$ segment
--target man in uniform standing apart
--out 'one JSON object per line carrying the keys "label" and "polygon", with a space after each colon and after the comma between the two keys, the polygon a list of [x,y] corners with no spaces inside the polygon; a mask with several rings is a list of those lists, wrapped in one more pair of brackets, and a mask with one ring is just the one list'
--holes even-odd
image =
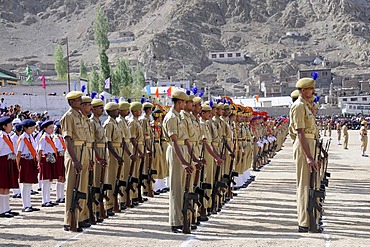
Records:
{"label": "man in uniform standing apart", "polygon": [[341,137],[341,124],[339,120],[338,121],[336,126],[337,134],[337,139],[338,137],[337,142],[338,143],[336,144],[341,145],[340,141]]}
{"label": "man in uniform standing apart", "polygon": [[171,226],[171,230],[176,233],[182,232],[182,227],[183,221],[182,217],[183,195],[185,187],[185,183],[186,173],[192,174],[193,170],[192,165],[188,162],[189,156],[186,152],[186,147],[184,141],[188,138],[184,130],[185,127],[181,120],[180,111],[184,109],[185,103],[188,99],[188,96],[183,92],[179,90],[174,90],[172,97],[173,106],[166,115],[163,122],[163,129],[166,139],[170,140],[166,152],[166,161],[169,167],[170,179],[170,184],[169,209],[169,222]]}
{"label": "man in uniform standing apart", "polygon": [[[66,95],[70,108],[63,116],[60,121],[62,128],[62,134],[64,138],[66,143],[67,149],[65,156],[66,178],[66,198],[65,207],[64,230],[69,232],[71,221],[71,215],[70,210],[72,199],[73,193],[73,189],[76,183],[76,173],[81,173],[83,160],[79,158],[85,159],[81,152],[85,152],[83,146],[86,140],[86,135],[83,121],[83,117],[80,111],[82,102],[82,92],[72,91]],[[79,219],[79,209],[75,210],[76,218]],[[78,227],[76,231],[81,232],[82,228]]]}
{"label": "man in uniform standing apart", "polygon": [[367,153],[366,155],[365,153],[367,149],[368,138],[367,135],[367,121],[363,120],[361,123],[362,126],[360,130],[360,136],[361,144],[362,156],[364,157],[368,157]]}
{"label": "man in uniform standing apart", "polygon": [[[298,232],[308,232],[310,225],[309,215],[307,210],[310,184],[310,171],[317,168],[317,167],[314,155],[315,145],[315,134],[316,132],[315,117],[309,109],[309,100],[313,95],[315,91],[314,87],[316,82],[310,78],[302,78],[297,82],[296,87],[300,91],[300,95],[293,105],[290,111],[290,117],[291,121],[290,124],[294,133],[293,133],[297,138],[293,145],[293,154],[296,165],[297,177],[297,202],[298,224]],[[311,231],[319,232],[321,229],[311,229]]]}
{"label": "man in uniform standing apart", "polygon": [[349,123],[345,122],[343,128],[343,132],[344,144],[343,142],[344,146],[344,149],[348,149],[348,142],[349,138],[348,129],[348,124]]}

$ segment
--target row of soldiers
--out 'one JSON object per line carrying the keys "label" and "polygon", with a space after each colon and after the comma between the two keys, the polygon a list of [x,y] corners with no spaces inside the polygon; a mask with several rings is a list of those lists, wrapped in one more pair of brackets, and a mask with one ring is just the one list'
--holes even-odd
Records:
{"label": "row of soldiers", "polygon": [[[137,206],[156,194],[166,192],[170,187],[170,220],[171,230],[175,232],[183,231],[185,192],[198,194],[197,200],[193,199],[191,203],[195,210],[190,217],[191,229],[195,229],[198,222],[208,220],[208,216],[221,210],[222,205],[236,195],[231,189],[245,188],[255,178],[251,174],[251,170],[259,171],[281,147],[287,132],[287,119],[272,120],[264,116],[253,116],[249,108],[225,102],[202,102],[201,98],[176,90],[172,94],[173,105],[170,109],[147,102],[111,102],[104,105],[103,101],[94,97],[83,96],[81,92],[73,91],[66,95],[70,108],[60,120],[60,131],[65,153],[49,151],[59,161],[62,154],[65,169],[66,189],[64,230],[80,231],[84,228],[126,209]],[[105,110],[109,118],[103,124],[101,120]],[[186,187],[186,180],[191,183]]]}

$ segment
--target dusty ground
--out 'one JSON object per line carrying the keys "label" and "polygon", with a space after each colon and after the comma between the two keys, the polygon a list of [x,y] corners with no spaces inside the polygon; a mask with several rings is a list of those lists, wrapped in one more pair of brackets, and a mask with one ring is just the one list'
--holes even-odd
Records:
{"label": "dusty ground", "polygon": [[[358,136],[358,131],[350,131],[350,145],[349,150],[344,150],[342,146],[337,145],[335,140],[336,136],[333,132],[334,139],[330,151],[330,165],[329,169],[332,175],[327,193],[325,208],[325,230],[323,234],[302,234],[297,232],[295,197],[295,169],[292,160],[292,146],[289,140],[271,163],[258,173],[256,181],[247,188],[240,191],[238,196],[226,206],[222,212],[205,223],[191,235],[174,234],[169,232],[167,194],[161,195],[145,204],[105,221],[102,225],[94,226],[79,234],[62,231],[63,205],[28,214],[24,213],[16,218],[0,220],[0,245],[21,246],[171,246],[326,246],[369,246],[370,234],[370,184],[369,179],[370,165],[370,158],[361,157]],[[11,199],[11,207],[18,211],[22,208],[20,199]],[[40,205],[40,195],[32,197],[34,205]]]}

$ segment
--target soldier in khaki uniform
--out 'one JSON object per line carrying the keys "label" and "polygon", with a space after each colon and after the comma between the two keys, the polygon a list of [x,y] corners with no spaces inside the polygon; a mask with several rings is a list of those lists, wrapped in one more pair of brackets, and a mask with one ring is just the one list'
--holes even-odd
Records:
{"label": "soldier in khaki uniform", "polygon": [[337,134],[337,144],[340,145],[342,144],[340,143],[341,137],[341,124],[339,120],[336,126]]}
{"label": "soldier in khaki uniform", "polygon": [[290,124],[293,128],[294,134],[297,138],[293,145],[293,154],[296,165],[297,173],[297,201],[298,223],[298,232],[308,232],[309,226],[311,231],[320,231],[320,229],[312,229],[312,227],[318,228],[316,226],[310,226],[309,214],[307,210],[310,181],[310,170],[314,169],[317,170],[317,165],[314,157],[316,126],[316,120],[309,108],[310,108],[308,101],[313,96],[314,92],[315,81],[310,78],[301,78],[296,85],[300,92],[300,96],[293,105],[290,111],[290,117],[291,121]]}
{"label": "soldier in khaki uniform", "polygon": [[113,197],[113,192],[115,184],[118,168],[119,165],[123,165],[122,151],[122,132],[118,125],[116,118],[118,117],[118,104],[114,102],[108,102],[104,108],[108,115],[108,119],[103,124],[107,141],[107,163],[108,163],[106,175],[106,179],[107,183],[112,185],[113,189],[108,191],[107,194],[110,199],[109,201],[106,201],[106,210],[108,216],[112,216],[115,214],[113,211],[114,202]]}
{"label": "soldier in khaki uniform", "polygon": [[367,153],[366,155],[365,153],[367,149],[368,138],[367,133],[367,121],[363,120],[361,123],[362,126],[360,130],[360,136],[361,146],[362,156],[364,157],[368,157]]}
{"label": "soldier in khaki uniform", "polygon": [[[133,146],[133,153],[137,154],[138,158],[135,163],[134,172],[133,177],[139,178],[139,170],[141,159],[143,159],[145,150],[144,149],[144,134],[140,123],[138,119],[141,114],[142,110],[142,104],[139,102],[132,102],[130,105],[130,109],[132,116],[128,121],[128,125],[130,132],[131,139],[130,140]],[[139,197],[138,193],[137,184],[134,185],[135,192],[132,196],[131,204],[133,204],[129,206],[136,206],[140,203],[143,203],[148,198],[143,198],[143,200],[139,201]]]}
{"label": "soldier in khaki uniform", "polygon": [[[130,130],[128,126],[128,121],[125,119],[129,114],[130,103],[126,102],[120,102],[119,105],[118,109],[119,111],[119,115],[116,120],[122,132],[123,140],[124,144],[124,164],[123,168],[121,172],[121,176],[120,180],[128,182],[127,181],[129,175],[130,167],[132,160],[136,160],[132,151],[131,136]],[[120,195],[120,209],[122,210],[126,209],[126,208],[131,205],[125,205],[126,199],[126,193],[124,193],[123,199]],[[132,191],[130,191],[130,198],[132,198]]]}
{"label": "soldier in khaki uniform", "polygon": [[[102,124],[100,118],[104,113],[104,102],[100,99],[93,99],[91,103],[92,107],[92,116],[90,117],[90,121],[92,124],[92,132],[94,132],[95,140],[94,144],[95,150],[95,159],[96,161],[94,167],[94,178],[93,187],[99,187],[102,173],[102,168],[103,166],[105,170],[107,164],[106,159],[107,154],[106,151],[106,138],[104,129]],[[102,222],[106,215],[99,215],[98,207],[94,203],[94,211],[96,215],[97,222]]]}
{"label": "soldier in khaki uniform", "polygon": [[[92,113],[91,112],[92,107],[91,106],[92,99],[88,96],[82,96],[81,112],[83,116],[84,125],[86,130],[85,132],[86,136],[86,148],[87,152],[85,152],[86,156],[84,160],[83,167],[81,174],[81,184],[80,182],[81,192],[88,194],[88,183],[89,171],[93,169],[94,165],[93,143],[95,142],[95,138],[92,124],[87,116]],[[89,211],[87,205],[87,200],[85,200],[81,206],[82,210],[80,213],[79,225],[85,227],[91,226],[89,219]]]}
{"label": "soldier in khaki uniform", "polygon": [[348,149],[348,143],[349,137],[348,128],[348,124],[349,123],[345,122],[343,128],[343,134],[344,142],[343,140],[344,149]]}
{"label": "soldier in khaki uniform", "polygon": [[[76,173],[81,173],[85,157],[82,152],[86,152],[83,147],[86,140],[86,135],[83,121],[83,117],[80,111],[82,102],[82,92],[72,91],[66,95],[70,109],[61,117],[62,134],[65,140],[67,148],[65,155],[66,179],[66,197],[65,206],[64,229],[66,231],[70,231],[71,219],[70,209],[71,205],[73,192],[76,182]],[[79,209],[75,210],[76,219],[79,219]],[[82,231],[82,227],[72,226],[77,228],[78,233]]]}
{"label": "soldier in khaki uniform", "polygon": [[[172,98],[173,106],[166,115],[163,122],[163,130],[166,138],[169,142],[166,153],[166,161],[169,167],[170,179],[170,185],[169,208],[170,206],[169,215],[169,222],[171,226],[171,230],[176,233],[181,232],[182,230],[183,219],[182,215],[183,197],[185,186],[186,172],[190,174],[194,171],[191,165],[188,161],[189,160],[184,140],[188,139],[184,130],[185,126],[181,120],[180,112],[184,107],[185,103],[188,99],[188,96],[183,92],[179,90],[174,90],[172,93]],[[196,228],[193,225],[192,229]]]}

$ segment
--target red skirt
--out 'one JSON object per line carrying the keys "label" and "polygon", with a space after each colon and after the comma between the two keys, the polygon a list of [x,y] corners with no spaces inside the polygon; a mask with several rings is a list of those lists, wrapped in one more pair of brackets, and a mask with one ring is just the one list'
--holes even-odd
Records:
{"label": "red skirt", "polygon": [[59,156],[59,154],[57,159],[55,168],[56,168],[54,172],[55,172],[54,174],[56,178],[63,177],[64,179],[65,175],[65,171],[64,160],[64,156]]}
{"label": "red skirt", "polygon": [[8,189],[19,188],[18,177],[19,173],[17,165],[15,160],[8,160],[7,155],[3,155],[5,156],[0,156],[0,188],[3,189]]}
{"label": "red skirt", "polygon": [[40,161],[39,174],[40,172],[40,180],[46,180],[53,179],[57,179],[57,177],[55,177],[56,173],[55,175],[56,165],[58,163],[54,163],[46,162],[46,158],[44,157],[42,157]]}
{"label": "red skirt", "polygon": [[38,183],[38,177],[37,179],[38,171],[37,164],[35,160],[33,159],[27,159],[21,158],[20,162],[19,181],[21,183],[31,183],[33,184]]}

